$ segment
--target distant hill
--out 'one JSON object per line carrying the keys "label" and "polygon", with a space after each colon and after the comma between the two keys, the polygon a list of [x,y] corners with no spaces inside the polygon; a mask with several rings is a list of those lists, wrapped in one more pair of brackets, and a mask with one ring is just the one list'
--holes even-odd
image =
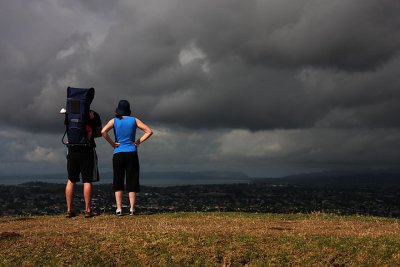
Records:
{"label": "distant hill", "polygon": [[159,178],[168,179],[178,179],[180,180],[203,179],[209,180],[216,179],[241,180],[246,179],[250,179],[250,177],[245,174],[241,172],[216,171],[208,171],[190,172],[186,172],[181,171],[177,172],[145,172],[141,175],[144,179],[148,178],[149,179],[161,179]]}
{"label": "distant hill", "polygon": [[280,178],[254,178],[251,182],[258,183],[287,184],[292,184],[313,186],[345,187],[374,186],[383,187],[400,186],[400,171],[394,170],[386,170],[384,171],[331,171],[300,174],[287,176]]}
{"label": "distant hill", "polygon": [[[216,171],[209,171],[187,172],[183,171],[169,172],[143,172],[141,175],[141,184],[149,186],[171,186],[180,185],[211,184],[253,183],[284,184],[292,184],[323,187],[325,186],[334,187],[340,187],[377,186],[381,187],[400,186],[400,170],[388,170],[372,171],[368,170],[366,171],[332,171],[298,174],[277,178],[251,177],[242,172]],[[17,184],[34,181],[54,183],[65,183],[66,179],[66,173],[58,174],[32,175],[26,175],[0,176],[0,184]],[[112,183],[112,172],[101,172],[101,179],[100,183]]]}
{"label": "distant hill", "polygon": [[58,174],[27,174],[5,175],[0,175],[0,184],[12,185],[24,183],[29,182],[34,182],[38,181],[52,183],[64,183],[66,180],[66,173],[62,173]]}
{"label": "distant hill", "polygon": [[[241,172],[217,171],[210,171],[188,172],[181,171],[179,172],[143,172],[140,177],[142,185],[155,186],[167,186],[174,185],[197,184],[216,184],[245,183],[249,182],[252,178]],[[0,184],[17,184],[35,181],[54,183],[65,183],[67,178],[65,173],[61,173],[59,174],[54,174],[32,175],[28,174],[20,175],[0,175]],[[100,183],[111,183],[113,174],[110,172],[100,172]]]}

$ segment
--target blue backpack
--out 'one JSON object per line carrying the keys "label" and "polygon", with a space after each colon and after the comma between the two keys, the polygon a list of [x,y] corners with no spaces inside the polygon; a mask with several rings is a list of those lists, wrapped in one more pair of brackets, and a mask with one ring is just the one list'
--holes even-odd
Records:
{"label": "blue backpack", "polygon": [[[67,97],[65,117],[65,121],[66,129],[64,135],[62,139],[63,144],[70,146],[89,146],[90,144],[85,127],[89,119],[90,105],[94,97],[94,88],[85,89],[79,88],[67,87]],[[68,141],[66,143],[64,139],[67,134]]]}

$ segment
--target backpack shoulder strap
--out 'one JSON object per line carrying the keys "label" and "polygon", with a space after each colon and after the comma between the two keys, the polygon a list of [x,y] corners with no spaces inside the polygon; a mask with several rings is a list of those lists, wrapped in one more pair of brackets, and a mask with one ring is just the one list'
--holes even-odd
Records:
{"label": "backpack shoulder strap", "polygon": [[68,145],[66,141],[65,143],[65,137],[67,133],[67,126],[66,128],[62,138],[62,142],[64,145]]}

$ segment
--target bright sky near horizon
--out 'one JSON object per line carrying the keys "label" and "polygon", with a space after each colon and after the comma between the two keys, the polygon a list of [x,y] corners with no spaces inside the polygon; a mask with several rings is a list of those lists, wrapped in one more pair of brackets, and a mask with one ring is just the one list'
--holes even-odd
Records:
{"label": "bright sky near horizon", "polygon": [[[92,106],[100,115],[104,124],[111,118],[120,98],[129,100],[134,114],[154,129],[155,135],[140,148],[142,171],[195,171],[208,170],[241,171],[253,176],[279,176],[293,173],[346,168],[398,168],[400,156],[400,79],[400,0],[193,0],[114,0],[70,0],[0,1],[0,150],[0,174],[66,172],[65,148],[61,143],[64,126],[59,110],[64,107],[67,87],[93,87],[97,90]],[[100,169],[111,170],[112,149],[103,139],[97,139]]]}

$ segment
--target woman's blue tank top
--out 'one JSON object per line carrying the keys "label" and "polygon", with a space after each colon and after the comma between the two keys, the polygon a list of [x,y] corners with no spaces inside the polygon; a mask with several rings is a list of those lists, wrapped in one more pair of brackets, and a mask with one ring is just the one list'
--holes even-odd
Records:
{"label": "woman's blue tank top", "polygon": [[136,131],[137,127],[135,117],[125,116],[121,118],[123,119],[114,118],[114,128],[116,137],[116,141],[120,144],[118,147],[114,148],[114,154],[122,152],[133,152],[137,151],[137,147],[133,144],[135,140]]}

